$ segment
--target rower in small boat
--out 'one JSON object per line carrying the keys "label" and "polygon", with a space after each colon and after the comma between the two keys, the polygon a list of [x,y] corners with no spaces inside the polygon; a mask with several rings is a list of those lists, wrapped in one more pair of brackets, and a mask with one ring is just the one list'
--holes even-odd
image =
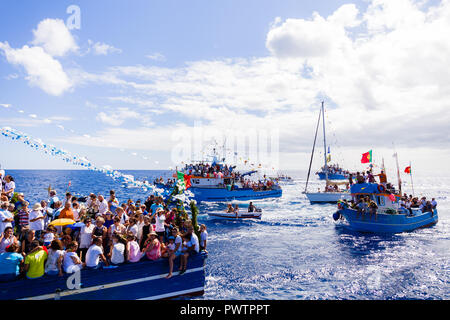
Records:
{"label": "rower in small boat", "polygon": [[256,208],[251,201],[248,208],[248,212],[254,212]]}
{"label": "rower in small boat", "polygon": [[228,204],[227,207],[227,208],[226,212],[229,213],[233,213],[234,212],[234,208],[233,208],[232,204]]}

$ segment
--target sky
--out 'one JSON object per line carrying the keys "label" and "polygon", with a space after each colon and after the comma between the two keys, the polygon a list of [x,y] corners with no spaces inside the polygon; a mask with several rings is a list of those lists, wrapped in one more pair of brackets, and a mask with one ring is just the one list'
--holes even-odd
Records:
{"label": "sky", "polygon": [[[358,170],[365,168],[360,162],[362,153],[372,150],[375,163],[380,165],[382,158],[391,169],[396,165],[392,153],[398,152],[401,170],[412,162],[415,171],[439,173],[450,160],[450,110],[450,41],[450,1],[417,0],[311,1],[232,0],[212,1],[0,1],[0,127],[9,127],[89,159],[97,165],[108,165],[115,169],[168,169],[180,165],[181,160],[206,156],[207,145],[228,143],[227,149],[240,152],[234,160],[261,163],[266,167],[307,170],[321,101],[325,104],[326,136],[332,160],[349,169]],[[9,169],[72,169],[76,167],[0,135],[0,166]],[[323,135],[320,127],[313,166],[314,171],[323,164]],[[270,157],[248,151],[257,144],[261,151],[265,142],[272,153]],[[203,134],[194,136],[199,127]]]}

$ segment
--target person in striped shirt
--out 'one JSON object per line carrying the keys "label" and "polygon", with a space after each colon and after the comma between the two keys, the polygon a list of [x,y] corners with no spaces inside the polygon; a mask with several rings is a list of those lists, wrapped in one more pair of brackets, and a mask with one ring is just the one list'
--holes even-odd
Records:
{"label": "person in striped shirt", "polygon": [[20,233],[23,227],[24,228],[25,226],[29,226],[29,211],[28,207],[29,203],[26,201],[24,201],[21,209],[19,210],[18,215],[19,220],[18,231]]}

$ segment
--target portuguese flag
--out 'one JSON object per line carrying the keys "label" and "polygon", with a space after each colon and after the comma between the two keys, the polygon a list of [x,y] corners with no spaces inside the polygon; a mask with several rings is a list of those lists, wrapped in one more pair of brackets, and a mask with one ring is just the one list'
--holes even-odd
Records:
{"label": "portuguese flag", "polygon": [[405,168],[404,172],[408,174],[411,174],[411,166],[409,166]]}
{"label": "portuguese flag", "polygon": [[182,185],[184,185],[186,191],[190,186],[191,188],[191,180],[190,182],[191,176],[189,175],[187,175],[181,172],[178,172],[177,170],[177,177],[178,181],[181,181]]}
{"label": "portuguese flag", "polygon": [[361,164],[362,163],[371,163],[372,161],[372,150],[369,150],[371,151],[362,154]]}

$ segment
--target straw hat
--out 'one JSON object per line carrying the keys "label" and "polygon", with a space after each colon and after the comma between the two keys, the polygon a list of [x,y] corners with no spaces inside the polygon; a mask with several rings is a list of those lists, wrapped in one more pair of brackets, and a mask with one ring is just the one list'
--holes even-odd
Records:
{"label": "straw hat", "polygon": [[148,235],[148,236],[152,235],[157,236],[157,233],[155,231],[151,231]]}
{"label": "straw hat", "polygon": [[43,209],[40,203],[35,203],[33,207],[33,209],[34,211],[41,210]]}

